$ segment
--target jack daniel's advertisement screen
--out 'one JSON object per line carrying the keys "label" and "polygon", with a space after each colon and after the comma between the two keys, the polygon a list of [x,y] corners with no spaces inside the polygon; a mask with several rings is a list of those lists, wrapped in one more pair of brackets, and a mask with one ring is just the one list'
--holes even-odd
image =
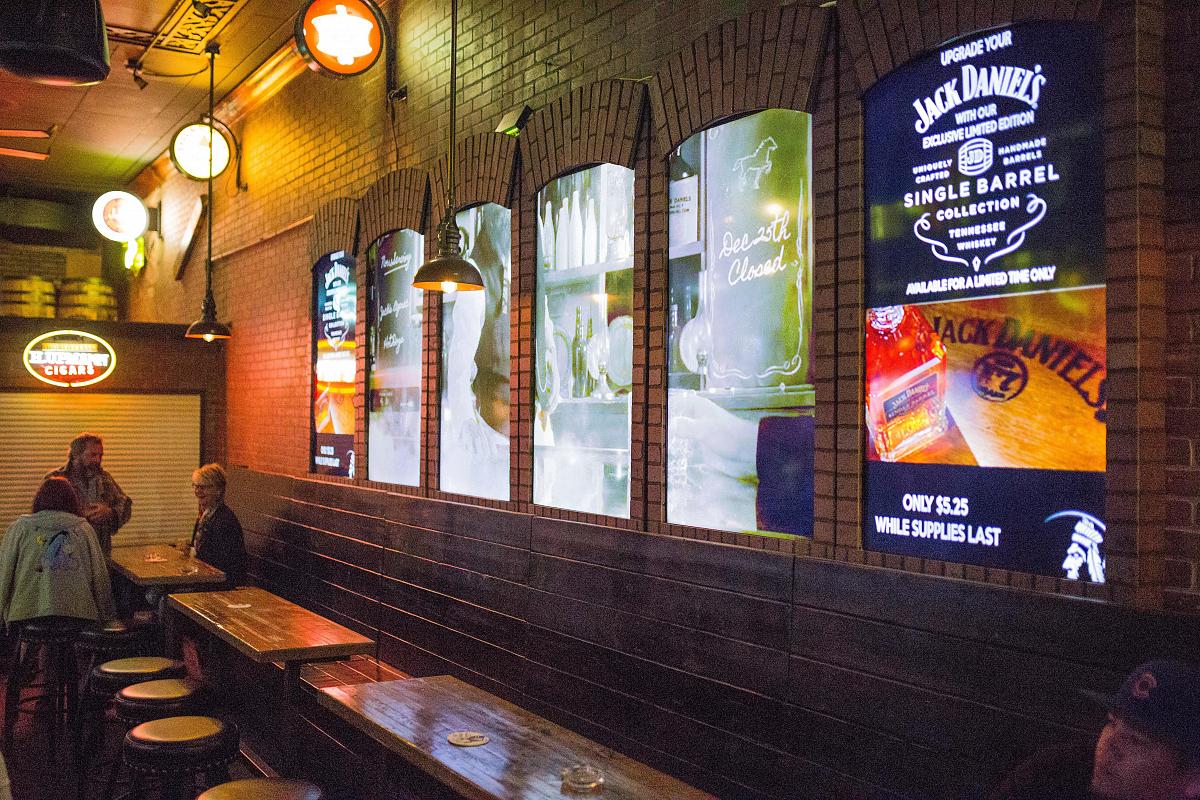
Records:
{"label": "jack daniel's advertisement screen", "polygon": [[314,352],[312,471],[321,474],[353,477],[355,473],[354,454],[355,414],[354,403],[356,359],[355,348],[356,303],[355,260],[340,251],[322,257],[314,266],[314,294],[313,334]]}
{"label": "jack daniel's advertisement screen", "polygon": [[443,360],[441,398],[440,490],[500,500],[509,500],[510,298],[511,274],[511,210],[489,203],[457,212],[456,221],[462,236],[462,256],[477,267],[484,281],[484,291],[444,293],[442,305]]}
{"label": "jack daniel's advertisement screen", "polygon": [[871,549],[1100,583],[1105,581],[1106,358],[1101,35],[1094,24],[1040,22],[981,32],[954,41],[885,77],[866,94],[866,226],[865,408],[867,437],[865,546]]}
{"label": "jack daniel's advertisement screen", "polygon": [[372,283],[369,323],[367,438],[369,480],[412,486],[419,486],[422,359],[422,291],[412,287],[413,275],[423,262],[424,237],[413,229],[391,231],[380,237],[368,247],[367,256]]}
{"label": "jack daniel's advertisement screen", "polygon": [[535,329],[534,502],[541,505],[627,518],[629,514],[633,316],[632,268],[633,264],[634,171],[612,164],[604,164],[551,180],[537,195],[537,279]]}
{"label": "jack daniel's advertisement screen", "polygon": [[811,117],[801,112],[774,108],[727,122],[690,137],[670,158],[667,445],[667,519],[672,523],[731,531],[812,535],[814,390],[810,379],[812,327],[812,274]]}

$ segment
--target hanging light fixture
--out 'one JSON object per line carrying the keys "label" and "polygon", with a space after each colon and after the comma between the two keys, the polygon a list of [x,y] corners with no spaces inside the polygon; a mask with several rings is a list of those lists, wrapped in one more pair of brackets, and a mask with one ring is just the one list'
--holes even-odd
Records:
{"label": "hanging light fixture", "polygon": [[437,237],[438,249],[437,255],[419,268],[413,279],[413,286],[427,291],[479,291],[484,289],[483,280],[477,268],[462,257],[460,247],[461,235],[456,222],[455,179],[456,99],[457,35],[457,0],[451,0],[452,11],[449,144],[447,153],[448,175],[445,212],[439,225]]}
{"label": "hanging light fixture", "polygon": [[[206,292],[202,307],[202,318],[190,326],[185,334],[186,338],[203,340],[209,342],[220,339],[228,339],[231,335],[229,327],[216,319],[216,305],[212,287],[212,240],[214,207],[213,200],[213,141],[216,131],[212,130],[208,137],[209,163],[206,173],[208,205],[206,221],[207,235],[207,249],[205,265]],[[208,118],[210,126],[213,119],[215,86],[215,58],[219,51],[219,47],[216,42],[209,42],[205,49],[209,59],[209,73]]]}
{"label": "hanging light fixture", "polygon": [[27,0],[23,2],[0,2],[0,68],[18,76],[40,83],[65,86],[94,84],[104,80],[110,72],[110,56],[103,14],[99,0]]}

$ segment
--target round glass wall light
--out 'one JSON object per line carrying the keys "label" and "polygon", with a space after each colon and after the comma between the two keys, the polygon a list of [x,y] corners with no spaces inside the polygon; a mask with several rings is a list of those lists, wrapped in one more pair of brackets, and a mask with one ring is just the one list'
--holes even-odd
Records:
{"label": "round glass wall light", "polygon": [[297,16],[294,31],[294,38],[299,52],[312,69],[333,78],[345,78],[362,74],[374,65],[382,52],[385,42],[386,20],[375,0],[308,0]]}
{"label": "round glass wall light", "polygon": [[224,134],[213,126],[203,122],[197,122],[183,127],[175,134],[170,147],[171,160],[179,171],[193,180],[206,180],[209,176],[209,143],[211,137],[212,147],[212,177],[216,177],[223,173],[230,163],[230,145]]}
{"label": "round glass wall light", "polygon": [[95,201],[92,211],[92,220],[95,227],[102,236],[113,241],[122,242],[133,241],[144,234],[149,224],[149,213],[140,199],[131,193],[117,190],[104,193]]}

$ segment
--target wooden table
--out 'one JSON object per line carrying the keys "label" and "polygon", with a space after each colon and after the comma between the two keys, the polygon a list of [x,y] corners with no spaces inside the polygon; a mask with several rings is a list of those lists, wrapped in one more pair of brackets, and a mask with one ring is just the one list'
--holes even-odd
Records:
{"label": "wooden table", "polygon": [[[325,688],[318,695],[318,702],[401,757],[470,800],[537,800],[578,796],[562,792],[561,769],[576,764],[591,764],[604,773],[603,791],[595,796],[605,800],[696,799],[712,797],[667,775],[450,676],[435,677]],[[447,742],[447,735],[456,731],[477,731],[491,738],[486,745],[460,748]]]}
{"label": "wooden table", "polygon": [[254,661],[260,663],[282,662],[297,669],[300,662],[333,659],[374,652],[374,641],[304,608],[257,587],[247,587],[224,591],[172,594],[168,600],[168,605],[220,638]]}
{"label": "wooden table", "polygon": [[[300,665],[306,662],[346,658],[354,655],[374,653],[375,641],[256,586],[230,590],[176,594],[169,595],[168,606],[227,643],[256,663],[284,663],[284,697],[295,708],[301,695]],[[300,728],[296,719],[290,718],[284,721],[286,744],[281,746],[285,774],[294,774],[300,760]]]}
{"label": "wooden table", "polygon": [[109,561],[114,570],[137,585],[145,587],[174,587],[212,584],[225,582],[226,576],[222,571],[171,546],[157,544],[129,547],[116,547],[112,549]]}

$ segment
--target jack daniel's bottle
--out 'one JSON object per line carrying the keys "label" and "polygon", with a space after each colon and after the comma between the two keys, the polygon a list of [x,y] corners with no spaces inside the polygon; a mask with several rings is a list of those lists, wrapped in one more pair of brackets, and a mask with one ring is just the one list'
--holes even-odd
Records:
{"label": "jack daniel's bottle", "polygon": [[946,386],[946,350],[940,338],[918,307],[912,306],[890,306],[867,310],[865,358],[866,423],[880,460],[896,461],[932,443],[947,430],[945,402]]}

